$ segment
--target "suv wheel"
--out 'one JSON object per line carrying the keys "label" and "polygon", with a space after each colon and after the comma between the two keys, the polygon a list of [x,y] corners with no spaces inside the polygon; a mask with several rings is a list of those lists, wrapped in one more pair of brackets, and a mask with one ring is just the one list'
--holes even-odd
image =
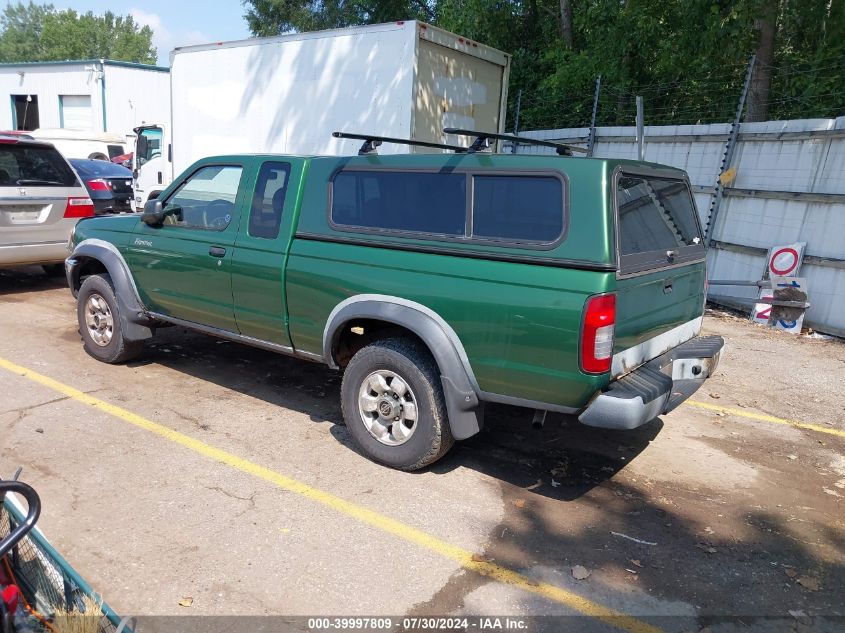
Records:
{"label": "suv wheel", "polygon": [[369,458],[392,467],[408,471],[420,469],[432,463],[444,455],[454,442],[449,426],[443,394],[435,361],[423,346],[409,339],[396,338],[377,341],[359,350],[353,357],[345,371],[341,389],[342,409],[347,428],[356,444]]}
{"label": "suv wheel", "polygon": [[108,363],[119,363],[137,357],[143,348],[143,341],[129,341],[124,338],[119,311],[110,278],[107,274],[89,276],[83,283],[77,296],[77,312],[80,332],[86,352],[98,360]]}

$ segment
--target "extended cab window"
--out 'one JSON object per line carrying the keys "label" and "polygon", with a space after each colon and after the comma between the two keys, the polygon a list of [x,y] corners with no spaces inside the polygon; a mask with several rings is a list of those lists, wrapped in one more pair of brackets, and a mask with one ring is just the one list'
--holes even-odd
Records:
{"label": "extended cab window", "polygon": [[164,207],[165,211],[169,212],[164,221],[165,225],[222,231],[229,225],[235,210],[235,202],[243,169],[239,166],[228,166],[215,165],[202,167],[191,175],[186,182],[169,197]]}
{"label": "extended cab window", "polygon": [[290,165],[286,163],[264,163],[259,173],[250,214],[248,231],[250,236],[268,239],[274,239],[278,236],[286,194]]}
{"label": "extended cab window", "polygon": [[453,236],[464,236],[466,224],[466,174],[348,170],[337,173],[333,179],[331,214],[333,224],[377,230],[402,231]]}
{"label": "extended cab window", "polygon": [[695,206],[690,190],[685,181],[675,179],[639,176],[622,174],[617,180],[617,194],[620,262],[623,273],[632,273],[699,258],[705,253]]}
{"label": "extended cab window", "polygon": [[497,176],[475,175],[474,180],[474,189],[472,223],[472,237],[500,239],[511,241],[528,241],[548,243],[556,241],[563,234],[564,218],[563,182],[559,178],[543,176]]}

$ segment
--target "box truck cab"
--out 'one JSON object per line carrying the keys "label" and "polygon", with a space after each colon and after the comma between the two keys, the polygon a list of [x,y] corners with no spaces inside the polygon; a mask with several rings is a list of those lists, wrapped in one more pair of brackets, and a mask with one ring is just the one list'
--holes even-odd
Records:
{"label": "box truck cab", "polygon": [[136,144],[132,161],[133,169],[133,185],[136,209],[141,210],[148,199],[155,199],[172,181],[172,164],[169,137],[166,138],[169,126],[162,124],[148,124],[133,129],[136,135]]}

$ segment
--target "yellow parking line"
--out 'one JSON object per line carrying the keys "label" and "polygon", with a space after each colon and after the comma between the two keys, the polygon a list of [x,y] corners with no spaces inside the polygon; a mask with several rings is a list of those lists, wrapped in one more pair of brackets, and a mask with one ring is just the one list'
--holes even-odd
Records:
{"label": "yellow parking line", "polygon": [[157,435],[203,456],[268,482],[280,488],[300,495],[372,527],[394,535],[454,561],[466,569],[502,583],[508,584],[564,605],[582,614],[593,617],[619,629],[634,633],[660,633],[660,629],[634,617],[625,615],[579,595],[551,584],[536,581],[509,568],[486,561],[470,552],[413,527],[247,460],[95,397],[0,357],[0,367],[64,395],[74,400],[105,412],[128,423]]}
{"label": "yellow parking line", "polygon": [[794,420],[780,418],[766,414],[757,413],[745,410],[692,400],[687,400],[686,404],[696,407],[738,416],[754,420],[778,424],[837,436],[841,437],[845,437],[845,430],[826,427],[814,424],[801,422]]}

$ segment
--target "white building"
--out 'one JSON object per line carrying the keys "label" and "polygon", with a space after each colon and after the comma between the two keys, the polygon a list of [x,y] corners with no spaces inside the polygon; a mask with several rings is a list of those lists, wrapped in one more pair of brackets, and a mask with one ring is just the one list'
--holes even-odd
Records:
{"label": "white building", "polygon": [[31,130],[41,128],[61,128],[111,132],[123,135],[132,134],[132,128],[146,122],[168,122],[170,117],[170,85],[168,68],[127,62],[104,60],[81,60],[77,61],[12,63],[0,63],[0,130]]}

